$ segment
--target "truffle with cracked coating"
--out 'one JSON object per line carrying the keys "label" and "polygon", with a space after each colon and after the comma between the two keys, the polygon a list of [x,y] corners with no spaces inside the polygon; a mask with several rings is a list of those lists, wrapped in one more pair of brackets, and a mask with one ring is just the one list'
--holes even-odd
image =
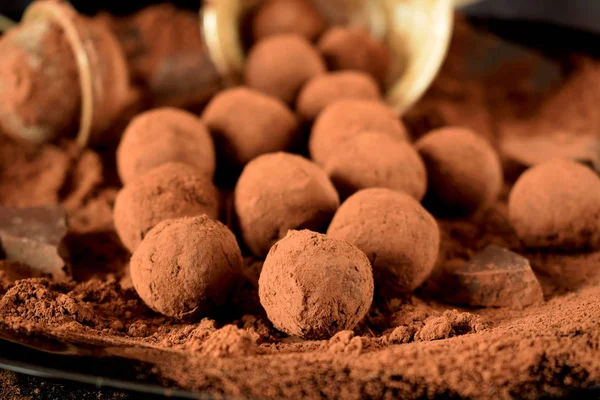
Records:
{"label": "truffle with cracked coating", "polygon": [[179,319],[187,319],[200,315],[213,312],[226,303],[237,287],[243,263],[240,249],[232,232],[222,224],[204,215],[193,217],[187,217],[162,221],[151,230],[132,256],[130,266],[132,283],[139,296],[152,309],[166,316]]}
{"label": "truffle with cracked coating", "polygon": [[288,334],[307,339],[328,339],[339,331],[352,329],[361,321],[370,308],[373,298],[374,286],[371,266],[365,254],[349,243],[307,230],[289,232],[284,238],[273,246],[266,259],[259,278],[259,297],[268,317],[276,328]]}

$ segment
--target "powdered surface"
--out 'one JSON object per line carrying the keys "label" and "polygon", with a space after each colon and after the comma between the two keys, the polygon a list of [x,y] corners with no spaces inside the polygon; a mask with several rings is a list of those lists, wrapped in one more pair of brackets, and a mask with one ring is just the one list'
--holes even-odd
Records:
{"label": "powdered surface", "polygon": [[[67,340],[111,345],[115,354],[154,362],[163,376],[184,388],[237,397],[270,398],[414,398],[440,395],[477,398],[535,398],[545,395],[559,395],[570,389],[600,384],[600,253],[533,253],[524,251],[507,221],[508,182],[498,203],[466,220],[438,220],[442,232],[441,253],[433,277],[414,295],[398,298],[376,299],[366,319],[352,332],[342,331],[328,341],[304,341],[286,337],[272,328],[258,304],[257,281],[261,263],[247,258],[245,273],[247,280],[232,307],[214,320],[205,318],[195,323],[179,323],[152,312],[138,299],[128,275],[128,254],[120,245],[112,224],[112,208],[117,188],[110,183],[114,168],[109,156],[88,152],[81,155],[73,151],[69,143],[33,150],[0,138],[0,203],[23,206],[60,202],[68,208],[72,232],[69,238],[74,274],[73,282],[57,283],[45,277],[27,278],[27,268],[0,261],[0,324],[23,333],[43,333]],[[464,53],[473,46],[474,35],[460,20],[450,55],[439,78],[424,99],[405,118],[415,138],[430,128],[447,125],[466,125],[495,141],[503,134],[545,126],[583,133],[600,133],[596,108],[600,75],[600,64],[584,59],[556,92],[551,92],[541,101],[528,84],[530,65],[512,65],[484,78],[474,77],[463,64]],[[543,288],[546,302],[523,309],[458,309],[441,301],[444,273],[458,267],[490,243],[501,245],[528,257]]]}

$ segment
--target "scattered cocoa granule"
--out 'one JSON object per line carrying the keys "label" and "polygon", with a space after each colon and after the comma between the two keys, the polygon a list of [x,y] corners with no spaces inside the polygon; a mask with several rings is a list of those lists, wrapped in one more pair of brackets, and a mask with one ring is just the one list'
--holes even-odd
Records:
{"label": "scattered cocoa granule", "polygon": [[336,27],[332,27],[324,33],[318,42],[317,47],[323,56],[327,65],[330,70],[353,70],[362,71],[371,75],[380,85],[385,86],[390,68],[392,57],[389,49],[381,42],[373,38],[365,31],[359,28]]}
{"label": "scattered cocoa granule", "polygon": [[241,87],[223,91],[216,95],[207,106],[202,115],[202,119],[211,132],[215,141],[219,157],[225,162],[230,162],[243,166],[255,157],[266,153],[285,150],[292,145],[298,125],[296,117],[282,102],[265,94],[246,88]]}
{"label": "scattered cocoa granule", "polygon": [[360,190],[375,187],[387,188],[405,192],[420,202],[425,194],[427,185],[427,174],[424,163],[417,152],[411,144],[405,141],[399,141],[388,135],[377,132],[364,132],[338,146],[336,152],[330,156],[324,167],[325,170],[336,187],[341,197],[345,198]]}
{"label": "scattered cocoa granule", "polygon": [[428,176],[428,189],[424,201],[425,206],[437,215],[446,216],[468,215],[496,199],[500,192],[503,179],[502,168],[497,154],[488,142],[473,131],[462,128],[448,127],[432,131],[417,141],[415,145],[425,164]]}
{"label": "scattered cocoa granule", "polygon": [[345,201],[335,215],[328,230],[327,235],[353,244],[366,253],[373,267],[373,271],[378,291],[390,295],[413,291],[429,277],[438,256],[440,235],[436,221],[414,198],[404,193],[381,188],[360,190]]}
{"label": "scattered cocoa granule", "polygon": [[199,118],[190,113],[172,108],[161,108],[140,114],[132,120],[124,133],[116,152],[118,172],[122,182],[126,184],[154,168],[168,162],[179,162],[195,167],[212,178],[216,168],[216,159],[213,141],[207,129]]}
{"label": "scattered cocoa granule", "polygon": [[339,71],[317,76],[310,80],[302,89],[298,97],[296,107],[296,111],[305,121],[314,121],[322,111],[329,105],[341,99],[352,98],[368,100],[381,100],[381,93],[376,81],[368,75],[364,73],[356,71]]}
{"label": "scattered cocoa granule", "polygon": [[309,147],[311,158],[320,165],[324,165],[330,156],[335,152],[338,145],[366,131],[375,131],[387,134],[399,140],[407,140],[408,136],[405,127],[391,108],[379,102],[375,101],[352,99],[340,100],[329,106],[319,115],[312,129],[309,141]]}
{"label": "scattered cocoa granule", "polygon": [[259,349],[255,344],[252,335],[248,332],[233,325],[227,325],[221,329],[217,330],[208,336],[206,340],[202,342],[199,348],[200,353],[210,357],[243,357],[257,354]]}
{"label": "scattered cocoa granule", "polygon": [[326,347],[328,352],[335,354],[340,354],[358,356],[362,352],[364,344],[363,343],[363,339],[359,336],[355,336],[354,332],[350,330],[345,330],[337,333],[329,340]]}
{"label": "scattered cocoa granule", "polygon": [[211,312],[223,305],[235,290],[242,265],[241,253],[234,236],[225,226],[204,214],[196,217],[165,220],[150,230],[132,256],[130,269],[132,282],[136,291],[145,303],[154,310],[170,317],[181,319],[187,319]]}
{"label": "scattered cocoa granule", "polygon": [[324,232],[340,203],[336,190],[324,171],[320,167],[301,156],[281,152],[261,155],[246,165],[237,183],[234,194],[234,204],[241,235],[245,243],[255,256],[265,257],[274,243],[283,238],[290,229],[307,229]]}
{"label": "scattered cocoa granule", "polygon": [[294,34],[281,34],[264,39],[255,44],[249,51],[244,67],[244,82],[249,87],[277,98],[287,104],[294,104],[302,86],[312,78],[326,72],[326,67],[320,55],[308,41],[302,37]]}
{"label": "scattered cocoa granule", "polygon": [[331,337],[340,330],[352,329],[366,314],[373,300],[373,278],[369,260],[359,249],[346,242],[307,230],[289,232],[284,238],[273,246],[266,259],[259,280],[259,293],[261,304],[265,309],[269,319],[278,330],[306,339],[322,339]]}
{"label": "scattered cocoa granule", "polygon": [[219,195],[210,178],[195,169],[185,164],[169,162],[154,169],[128,184],[119,193],[114,204],[114,220],[115,228],[122,242],[132,254],[150,230],[161,221],[168,219],[205,214],[214,219],[218,218],[219,208]]}
{"label": "scattered cocoa granule", "polygon": [[508,208],[510,221],[518,236],[527,247],[540,248],[552,248],[560,250],[596,249],[600,244],[600,232],[598,228],[600,221],[600,179],[594,171],[587,167],[573,161],[557,159],[532,167],[522,175],[511,190],[508,202]]}
{"label": "scattered cocoa granule", "polygon": [[282,34],[291,33],[299,35],[310,41],[316,40],[327,27],[327,23],[323,17],[309,0],[269,0],[262,3],[252,18],[252,31],[254,40],[257,41],[267,37]]}

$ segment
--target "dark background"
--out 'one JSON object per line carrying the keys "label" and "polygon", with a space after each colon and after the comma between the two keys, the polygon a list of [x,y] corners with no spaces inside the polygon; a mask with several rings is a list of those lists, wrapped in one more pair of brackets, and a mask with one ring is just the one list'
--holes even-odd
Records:
{"label": "dark background", "polygon": [[[522,19],[543,21],[585,30],[591,30],[600,33],[600,0],[484,0],[479,3],[469,7],[469,14],[484,17],[491,17],[505,19]],[[71,2],[76,8],[91,15],[101,8],[113,13],[124,14],[131,13],[147,4],[165,2],[160,0],[72,0]],[[29,4],[32,0],[0,0],[0,12],[18,21],[24,8]],[[197,10],[203,0],[172,0],[171,2],[179,6]]]}

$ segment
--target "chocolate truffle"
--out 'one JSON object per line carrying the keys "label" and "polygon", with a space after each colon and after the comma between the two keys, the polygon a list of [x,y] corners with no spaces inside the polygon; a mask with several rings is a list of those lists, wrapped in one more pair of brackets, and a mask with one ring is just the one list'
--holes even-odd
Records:
{"label": "chocolate truffle", "polygon": [[349,243],[307,230],[289,232],[284,239],[275,244],[267,256],[260,275],[259,284],[259,297],[269,319],[276,328],[288,334],[307,339],[328,339],[339,331],[352,329],[367,314],[373,299],[374,286],[371,267],[365,254]]}
{"label": "chocolate truffle", "polygon": [[299,115],[304,119],[310,121],[314,120],[327,106],[341,99],[346,99],[351,98],[369,100],[380,100],[381,96],[380,90],[376,82],[368,75],[364,73],[355,71],[340,71],[317,76],[313,78],[303,87],[298,98],[296,107]]}
{"label": "chocolate truffle", "polygon": [[242,256],[234,235],[227,227],[205,215],[164,220],[150,230],[131,258],[130,267],[132,283],[139,296],[152,309],[169,317],[180,319],[184,319],[211,312],[226,302],[237,287],[242,267]]}
{"label": "chocolate truffle", "polygon": [[167,163],[156,168],[127,184],[117,195],[114,208],[114,222],[116,230],[123,244],[133,253],[150,229],[163,220],[205,214],[212,218],[217,218],[219,206],[217,190],[209,177],[190,166],[179,163]]}
{"label": "chocolate truffle", "polygon": [[164,108],[146,112],[133,119],[125,131],[117,151],[117,161],[118,171],[123,183],[127,183],[156,167],[168,162],[181,162],[197,168],[201,172],[212,178],[216,167],[214,145],[208,130],[199,118],[185,111],[172,108]]}
{"label": "chocolate truffle", "polygon": [[355,245],[365,253],[371,262],[378,291],[385,295],[393,295],[403,292],[411,292],[422,284],[431,274],[439,252],[440,234],[436,221],[415,199],[404,193],[382,188],[373,188],[360,191],[349,198],[342,204],[332,221],[327,233],[331,237],[343,240]]}
{"label": "chocolate truffle", "polygon": [[202,114],[202,119],[211,132],[218,150],[225,159],[236,164],[243,165],[259,155],[288,149],[293,142],[298,125],[296,117],[283,103],[276,99],[256,91],[242,87],[238,87],[221,92],[213,98]]}
{"label": "chocolate truffle", "polygon": [[261,5],[253,17],[252,24],[252,30],[255,41],[271,36],[279,34],[292,33],[300,35],[310,41],[316,40],[328,25],[323,17],[310,1],[306,0],[268,0]]}
{"label": "chocolate truffle", "polygon": [[371,75],[383,86],[386,82],[391,63],[391,54],[388,48],[381,42],[370,37],[367,32],[359,28],[337,27],[333,27],[326,31],[320,39],[317,46],[330,70],[355,70],[362,71]]}
{"label": "chocolate truffle", "polygon": [[521,175],[515,184],[509,196],[509,219],[518,236],[526,246],[534,248],[554,248],[560,250],[594,249],[600,247],[600,179],[594,171],[587,167],[572,161],[556,159],[531,168]]}
{"label": "chocolate truffle", "polygon": [[246,60],[244,74],[245,82],[249,87],[280,99],[285,103],[294,104],[297,96],[303,85],[312,78],[326,72],[326,67],[320,55],[307,40],[300,36],[293,34],[283,34],[266,38],[253,46],[250,51]]}
{"label": "chocolate truffle", "polygon": [[[81,145],[87,144],[89,140],[107,143],[111,135],[98,135],[112,126],[126,108],[130,106],[136,95],[131,89],[129,76],[124,55],[115,37],[105,25],[78,14],[66,2],[36,1],[29,7],[25,20],[0,39],[0,53],[2,57],[0,64],[0,128],[8,135],[38,144],[52,140],[79,127],[81,120],[80,109],[85,105],[91,105],[78,139]],[[80,45],[71,45],[63,31],[63,27],[53,21],[63,21],[80,38]],[[77,60],[84,64],[89,76],[79,72]],[[80,81],[80,75],[89,78]],[[82,88],[87,95],[82,97]]]}
{"label": "chocolate truffle", "polygon": [[404,126],[394,111],[387,106],[376,101],[353,99],[344,99],[336,102],[325,109],[316,120],[311,132],[309,147],[311,158],[320,165],[324,165],[330,156],[337,151],[337,146],[350,139],[366,131],[375,131],[389,135],[399,140],[408,140],[408,135]]}
{"label": "chocolate truffle", "polygon": [[339,197],[333,185],[320,167],[301,156],[280,152],[261,156],[250,162],[243,171],[237,183],[234,194],[234,204],[242,237],[252,253],[259,257],[264,257],[273,244],[285,236],[290,229],[310,229],[316,231],[324,230],[339,206]]}
{"label": "chocolate truffle", "polygon": [[427,175],[424,163],[412,145],[405,141],[399,141],[388,135],[377,132],[366,132],[341,144],[328,160],[325,165],[325,170],[336,187],[341,197],[345,198],[362,189],[380,187],[405,192],[420,202],[425,193],[427,184]]}
{"label": "chocolate truffle", "polygon": [[0,52],[2,58],[0,62],[0,124],[4,133],[16,138],[23,138],[38,143],[53,139],[67,130],[76,126],[81,99],[78,72],[73,53],[60,27],[48,21],[35,21],[20,26],[7,32],[0,40]]}
{"label": "chocolate truffle", "polygon": [[469,129],[454,127],[436,129],[422,137],[415,145],[425,163],[428,175],[428,188],[424,201],[425,207],[437,215],[448,217],[469,215],[481,207],[495,200],[499,194],[503,180],[502,167],[497,153],[485,139]]}

